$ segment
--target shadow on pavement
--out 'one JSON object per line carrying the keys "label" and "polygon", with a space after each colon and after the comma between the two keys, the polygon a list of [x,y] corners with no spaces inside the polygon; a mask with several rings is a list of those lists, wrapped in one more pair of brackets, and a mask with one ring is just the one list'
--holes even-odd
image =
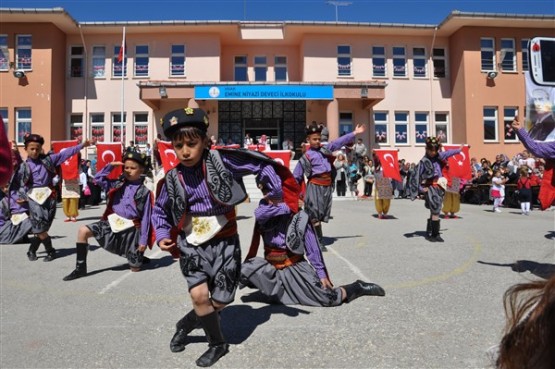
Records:
{"label": "shadow on pavement", "polygon": [[555,265],[547,263],[540,263],[532,261],[526,260],[518,260],[514,263],[508,263],[504,264],[487,262],[478,260],[480,261],[476,261],[481,264],[488,265],[506,267],[510,267],[512,271],[519,273],[528,271],[533,274],[539,277],[544,279],[548,279],[555,274]]}
{"label": "shadow on pavement", "polygon": [[414,231],[416,232],[406,233],[405,232],[404,237],[408,238],[421,237],[426,238],[427,234],[425,231]]}

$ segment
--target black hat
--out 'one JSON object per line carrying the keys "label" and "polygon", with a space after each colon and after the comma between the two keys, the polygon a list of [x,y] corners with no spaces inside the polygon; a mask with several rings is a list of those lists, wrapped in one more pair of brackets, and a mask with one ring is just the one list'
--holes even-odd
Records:
{"label": "black hat", "polygon": [[37,134],[26,134],[24,138],[24,144],[26,147],[28,143],[33,142],[39,143],[40,145],[44,145],[44,138],[41,136]]}
{"label": "black hat", "polygon": [[206,133],[209,123],[208,117],[202,109],[189,107],[181,109],[175,110],[168,113],[161,119],[161,123],[164,133],[167,138],[171,138],[174,132],[181,128],[188,127],[195,127]]}
{"label": "black hat", "polygon": [[439,150],[439,149],[441,146],[441,142],[438,138],[434,137],[427,137],[426,140],[426,148],[428,149],[435,150]]}
{"label": "black hat", "polygon": [[316,133],[321,134],[323,127],[322,125],[319,125],[315,123],[310,124],[312,125],[307,125],[306,128],[306,135],[308,136]]}
{"label": "black hat", "polygon": [[123,156],[122,161],[124,162],[127,160],[132,160],[136,162],[140,165],[144,167],[146,166],[146,154],[133,151],[129,151],[131,152],[124,153]]}

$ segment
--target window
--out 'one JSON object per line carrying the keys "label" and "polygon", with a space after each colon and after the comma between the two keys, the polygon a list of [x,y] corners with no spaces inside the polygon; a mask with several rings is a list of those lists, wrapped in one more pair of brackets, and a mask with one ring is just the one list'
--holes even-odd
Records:
{"label": "window", "polygon": [[32,121],[31,116],[32,116],[30,108],[17,108],[16,111],[16,140],[17,144],[24,144],[24,138],[26,134],[30,134],[32,131]]}
{"label": "window", "polygon": [[497,108],[493,107],[483,107],[483,121],[484,133],[483,137],[484,141],[497,141]]}
{"label": "window", "polygon": [[414,68],[413,75],[414,77],[419,78],[427,77],[427,64],[426,53],[425,48],[421,47],[413,48],[413,70]]}
{"label": "window", "polygon": [[288,79],[287,64],[287,57],[283,56],[276,56],[275,58],[274,65],[275,81],[287,81]]}
{"label": "window", "polygon": [[528,47],[529,39],[522,39],[521,41],[521,45],[522,65],[522,70],[524,71],[528,71],[529,69],[529,62],[528,60],[529,56],[528,51]]}
{"label": "window", "polygon": [[351,47],[348,45],[339,45],[337,48],[337,56],[338,72],[338,76],[351,76]]}
{"label": "window", "polygon": [[247,57],[245,56],[235,56],[234,61],[234,77],[235,81],[248,81],[247,66]]}
{"label": "window", "polygon": [[[126,141],[126,130],[125,126],[126,118],[126,113],[124,113],[123,119],[123,123],[121,117],[121,113],[112,113],[112,141],[115,142],[121,142],[125,143]],[[123,140],[122,137],[122,130],[123,132]]]}
{"label": "window", "polygon": [[442,143],[448,143],[448,114],[446,113],[435,113],[435,137],[439,139]]}
{"label": "window", "polygon": [[83,115],[81,114],[72,114],[70,117],[70,139],[72,140],[76,140],[79,142],[81,142],[83,138]]}
{"label": "window", "polygon": [[70,50],[70,77],[83,77],[84,70],[83,65],[84,67],[84,48],[81,46],[72,46]]}
{"label": "window", "polygon": [[186,61],[185,54],[185,45],[179,44],[172,44],[171,47],[170,71],[170,76],[174,77],[185,76],[185,65]]}
{"label": "window", "polygon": [[92,53],[92,60],[93,78],[105,78],[105,67],[106,51],[104,46],[93,46]]}
{"label": "window", "polygon": [[148,144],[148,113],[134,113],[134,138],[135,144],[142,146]]}
{"label": "window", "polygon": [[374,116],[375,138],[375,143],[382,144],[388,144],[388,112],[374,112]]}
{"label": "window", "polygon": [[149,45],[137,45],[135,48],[135,68],[134,73],[135,77],[149,77]]}
{"label": "window", "polygon": [[349,133],[353,131],[353,116],[351,112],[340,112],[339,115],[339,129],[340,135],[345,135],[343,134]]}
{"label": "window", "polygon": [[104,113],[90,113],[90,133],[89,137],[94,141],[98,141],[102,142],[105,141],[104,130]]}
{"label": "window", "polygon": [[408,113],[404,112],[395,112],[394,116],[395,118],[395,144],[408,144]]}
{"label": "window", "polygon": [[447,74],[446,71],[446,54],[445,49],[441,48],[434,48],[433,51],[433,61],[434,73],[434,77],[439,78],[445,78]]}
{"label": "window", "polygon": [[515,39],[501,39],[501,48],[500,52],[501,66],[501,71],[516,71],[516,66],[515,43]]}
{"label": "window", "polygon": [[407,76],[406,69],[406,65],[405,48],[403,47],[393,47],[393,76],[396,77],[405,77]]}
{"label": "window", "polygon": [[[127,56],[122,54],[121,60],[119,56],[120,53],[121,45],[119,45],[114,47],[113,68],[113,69],[112,73],[113,77],[126,77],[127,75]],[[123,50],[126,54],[128,50]]]}
{"label": "window", "polygon": [[415,115],[415,144],[425,144],[426,137],[428,136],[428,113],[424,112],[416,112]]}
{"label": "window", "polygon": [[9,56],[8,43],[8,39],[7,35],[1,33],[0,38],[0,70],[4,70],[5,71],[9,70]]}
{"label": "window", "polygon": [[491,71],[496,69],[495,67],[496,63],[495,58],[494,38],[481,38],[481,71]]}
{"label": "window", "polygon": [[372,69],[373,77],[386,77],[386,66],[385,47],[381,46],[372,46]]}
{"label": "window", "polygon": [[514,142],[518,141],[517,138],[516,133],[512,127],[512,122],[516,116],[518,111],[516,107],[504,107],[504,142]]}
{"label": "window", "polygon": [[267,79],[267,58],[264,56],[255,56],[254,59],[254,71],[255,81],[266,81]]}
{"label": "window", "polygon": [[8,109],[6,108],[0,108],[0,116],[1,116],[4,123],[4,127],[6,135],[9,137],[9,133],[8,114]]}
{"label": "window", "polygon": [[21,70],[32,70],[32,35],[16,35],[16,69]]}

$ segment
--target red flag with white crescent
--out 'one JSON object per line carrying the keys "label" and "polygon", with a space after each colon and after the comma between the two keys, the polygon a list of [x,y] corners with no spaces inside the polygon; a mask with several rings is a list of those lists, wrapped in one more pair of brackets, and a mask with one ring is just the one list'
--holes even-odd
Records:
{"label": "red flag with white crescent", "polygon": [[[457,177],[470,180],[472,177],[470,159],[469,149],[468,145],[464,145],[461,153],[455,155],[448,158],[449,170],[449,175],[453,177]],[[446,144],[441,145],[447,150],[456,149],[460,148],[460,145]]]}
{"label": "red flag with white crescent", "polygon": [[[97,152],[97,162],[96,166],[97,172],[101,170],[108,164],[115,161],[120,162],[122,161],[122,147],[121,143],[109,142],[99,142],[96,144]],[[107,177],[109,179],[116,180],[122,173],[122,166],[116,166],[109,174]]]}
{"label": "red flag with white crescent", "polygon": [[[65,180],[71,180],[79,178],[79,169],[78,156],[76,153],[60,165],[62,174],[62,178]],[[70,141],[53,141],[52,146],[55,153],[59,153],[70,147],[76,146],[78,143],[75,139]]]}
{"label": "red flag with white crescent", "polygon": [[166,173],[178,165],[179,161],[173,147],[172,143],[167,141],[157,141],[158,149],[164,170]]}
{"label": "red flag with white crescent", "polygon": [[265,151],[264,153],[287,168],[289,168],[290,165],[291,151],[287,150],[273,150],[269,151]]}
{"label": "red flag with white crescent", "polygon": [[374,150],[380,161],[383,172],[383,176],[387,178],[391,178],[398,181],[402,181],[398,160],[398,150],[392,150],[380,149],[378,150]]}

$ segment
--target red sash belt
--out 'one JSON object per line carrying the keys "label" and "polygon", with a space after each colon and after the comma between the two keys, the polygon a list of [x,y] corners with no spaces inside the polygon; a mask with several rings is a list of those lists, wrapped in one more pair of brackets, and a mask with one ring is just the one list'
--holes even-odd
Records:
{"label": "red sash belt", "polygon": [[324,186],[331,186],[332,182],[331,173],[327,172],[311,177],[308,181],[308,182],[315,185]]}
{"label": "red sash belt", "polygon": [[289,250],[283,250],[265,247],[265,259],[277,269],[281,269],[280,270],[293,265],[303,260],[304,259],[303,255],[292,254]]}

